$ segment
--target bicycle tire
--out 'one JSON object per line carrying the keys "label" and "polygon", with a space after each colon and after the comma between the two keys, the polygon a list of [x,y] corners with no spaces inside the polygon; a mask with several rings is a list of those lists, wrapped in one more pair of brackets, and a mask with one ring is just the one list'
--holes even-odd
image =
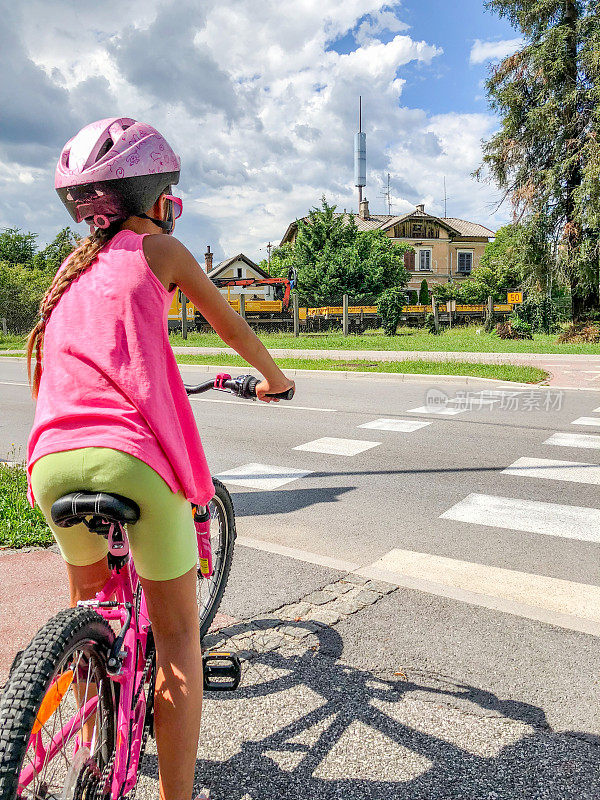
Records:
{"label": "bicycle tire", "polygon": [[[60,612],[41,628],[21,655],[4,688],[0,704],[0,800],[16,800],[19,779],[29,745],[30,736],[42,702],[56,677],[61,673],[62,668],[69,665],[69,658],[79,650],[86,655],[88,669],[88,685],[92,669],[95,686],[101,685],[99,708],[101,716],[100,728],[102,736],[100,746],[95,754],[99,773],[109,762],[114,754],[117,719],[117,703],[113,682],[106,677],[106,664],[109,652],[115,637],[111,628],[98,614],[89,608],[77,607]],[[30,792],[24,791],[19,797],[28,797]],[[56,758],[61,765],[61,755],[57,752]]]}
{"label": "bicycle tire", "polygon": [[213,563],[214,569],[213,574],[209,580],[214,582],[214,590],[210,593],[209,602],[201,605],[201,591],[206,581],[202,576],[200,570],[197,570],[198,578],[198,587],[200,634],[202,639],[208,631],[220,606],[230,573],[233,557],[236,534],[234,509],[230,494],[222,482],[214,478],[215,495],[208,505],[211,510],[211,532],[213,528],[212,512],[214,508],[220,516],[220,521],[225,522],[225,540],[223,544],[223,555]]}

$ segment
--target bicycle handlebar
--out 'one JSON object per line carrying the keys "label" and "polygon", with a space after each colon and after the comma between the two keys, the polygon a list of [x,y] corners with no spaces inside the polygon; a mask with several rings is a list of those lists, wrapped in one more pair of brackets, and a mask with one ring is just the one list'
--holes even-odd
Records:
{"label": "bicycle handlebar", "polygon": [[[188,395],[200,394],[214,389],[222,391],[227,391],[239,397],[246,399],[256,399],[256,387],[260,380],[251,375],[241,375],[233,378],[228,374],[223,373],[218,375],[213,379],[209,380],[195,386],[185,385],[185,388]],[[295,392],[294,387],[282,392],[265,395],[268,397],[285,400],[291,400]]]}

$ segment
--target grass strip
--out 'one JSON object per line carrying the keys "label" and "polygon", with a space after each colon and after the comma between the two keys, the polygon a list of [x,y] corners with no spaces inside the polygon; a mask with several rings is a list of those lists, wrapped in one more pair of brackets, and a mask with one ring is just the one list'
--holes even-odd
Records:
{"label": "grass strip", "polygon": [[[497,352],[555,354],[583,354],[600,355],[600,344],[588,343],[556,343],[557,335],[534,334],[533,340],[503,340],[475,325],[466,325],[446,329],[438,336],[418,328],[400,328],[396,336],[388,337],[380,331],[368,331],[364,334],[353,334],[346,337],[336,332],[331,332],[303,334],[296,338],[290,333],[258,331],[259,338],[267,348],[364,350],[467,352]],[[185,341],[180,334],[170,334],[171,346],[184,346],[223,347],[223,342],[216,334],[191,332]]]}
{"label": "grass strip", "polygon": [[25,470],[22,465],[14,463],[0,463],[0,548],[20,548],[30,546],[40,546],[45,547],[53,544],[54,540],[51,532],[38,506],[32,509],[27,500],[27,483]]}
{"label": "grass strip", "polygon": [[[469,376],[527,383],[538,383],[548,378],[548,373],[536,367],[504,364],[483,364],[455,361],[441,361],[413,360],[375,363],[367,360],[359,360],[348,362],[331,359],[275,358],[276,363],[283,369],[308,369],[332,371],[355,371],[359,372]],[[244,359],[236,355],[220,355],[210,356],[206,355],[180,354],[175,357],[180,364],[202,364],[220,366],[232,366],[248,369],[253,369]]]}

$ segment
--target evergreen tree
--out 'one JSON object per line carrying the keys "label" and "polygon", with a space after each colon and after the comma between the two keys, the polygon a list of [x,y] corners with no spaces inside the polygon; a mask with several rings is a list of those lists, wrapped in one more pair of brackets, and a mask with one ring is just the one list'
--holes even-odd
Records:
{"label": "evergreen tree", "polygon": [[548,268],[544,248],[554,244],[566,272],[571,289],[573,318],[580,319],[598,312],[600,305],[599,289],[600,177],[599,137],[600,133],[599,95],[600,91],[600,3],[596,0],[487,0],[486,7],[509,20],[523,35],[525,43],[519,51],[503,60],[493,71],[486,84],[492,108],[501,116],[501,129],[484,145],[484,161],[496,181],[513,203],[517,219],[527,224],[529,235],[523,246],[525,256],[534,254],[538,267]]}
{"label": "evergreen tree", "polygon": [[429,292],[427,280],[423,279],[420,287],[419,296],[419,303],[422,305],[428,305],[429,301]]}

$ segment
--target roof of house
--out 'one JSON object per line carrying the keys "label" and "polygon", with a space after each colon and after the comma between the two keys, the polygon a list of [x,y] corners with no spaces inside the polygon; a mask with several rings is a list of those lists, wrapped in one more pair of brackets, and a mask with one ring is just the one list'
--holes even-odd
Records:
{"label": "roof of house", "polygon": [[[456,238],[462,236],[491,238],[495,236],[494,232],[484,226],[457,218],[439,218],[417,209],[402,215],[370,215],[364,219],[359,214],[335,213],[335,217],[343,217],[348,221],[352,215],[359,231],[366,231],[380,229],[385,231],[397,224],[411,218],[423,218],[433,220],[441,224]],[[297,219],[289,225],[281,241],[281,245],[290,240],[293,232],[297,226]],[[304,216],[301,221],[308,222],[310,216]]]}
{"label": "roof of house", "polygon": [[447,218],[441,218],[446,221],[462,235],[472,237],[495,237],[495,232],[479,224],[467,221],[457,218]]}
{"label": "roof of house", "polygon": [[241,261],[245,263],[262,277],[269,277],[268,273],[266,272],[248,257],[244,253],[240,253],[223,261],[218,264],[208,273],[208,277],[213,278],[217,277],[222,272],[237,261]]}

